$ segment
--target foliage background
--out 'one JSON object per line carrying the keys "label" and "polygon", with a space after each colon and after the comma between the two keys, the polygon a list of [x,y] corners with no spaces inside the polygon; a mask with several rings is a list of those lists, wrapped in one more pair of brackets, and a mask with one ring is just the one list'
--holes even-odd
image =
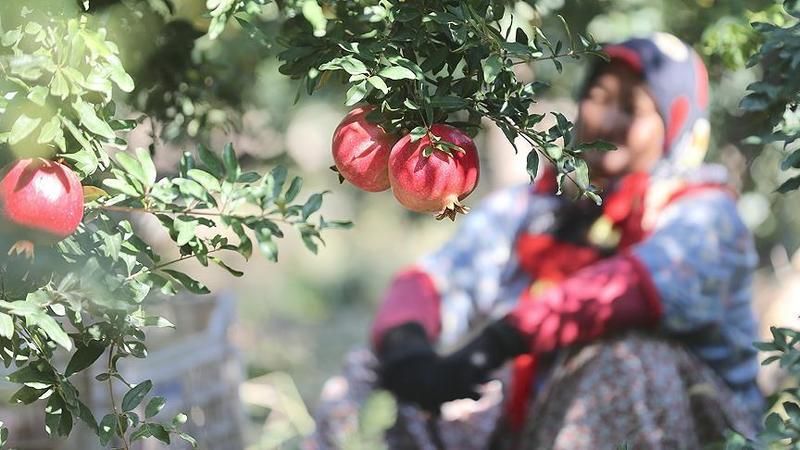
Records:
{"label": "foliage background", "polygon": [[[332,81],[311,97],[296,94],[301,86],[279,73],[276,42],[281,35],[277,6],[254,0],[236,1],[149,0],[145,2],[89,2],[99,21],[109,28],[109,39],[119,44],[121,64],[132,74],[137,86],[128,99],[128,117],[138,121],[127,148],[150,147],[160,172],[174,171],[182,151],[202,141],[215,150],[232,140],[244,169],[261,171],[281,162],[304,176],[308,192],[333,191],[321,209],[322,216],[353,219],[355,229],[331,236],[317,257],[305,251],[299,238],[279,242],[281,257],[276,265],[258,257],[238,266],[246,275],[234,281],[225,270],[189,262],[180,266],[214,290],[232,290],[238,299],[239,321],[231,336],[242,350],[250,377],[278,371],[290,373],[304,399],[312,405],[323,379],[336,371],[347,348],[364,342],[369,318],[391,273],[442,242],[458,226],[402,211],[389,193],[365,194],[339,183],[329,168],[330,135],[344,113],[345,89]],[[749,55],[760,44],[749,26],[750,21],[788,22],[778,3],[767,1],[665,0],[587,0],[575,1],[546,0],[535,2],[515,2],[514,12],[517,19],[541,26],[548,36],[566,37],[556,14],[562,14],[574,32],[589,32],[602,42],[655,31],[670,31],[691,43],[707,57],[713,84],[713,139],[710,159],[722,162],[741,175],[736,184],[746,193],[740,200],[741,212],[756,235],[765,270],[774,259],[776,245],[791,256],[800,244],[800,212],[794,207],[800,194],[777,195],[774,191],[796,172],[780,170],[786,153],[778,143],[742,143],[743,138],[763,131],[763,121],[754,120],[738,105],[748,85],[761,77],[760,67],[743,67]],[[477,137],[483,164],[481,186],[469,200],[473,205],[490,190],[527,180],[524,152],[516,155],[499,130],[490,128]],[[572,97],[584,73],[583,63],[566,61],[562,77],[551,64],[518,67],[519,78],[553,82],[536,110],[574,112]],[[314,28],[322,22],[316,2],[295,0],[296,12]],[[247,22],[209,18],[209,10],[230,13],[229,6],[257,13]],[[169,254],[169,238],[144,219],[136,224]],[[267,410],[255,407],[248,411],[253,424],[251,439],[255,442]],[[2,2],[0,10],[3,25],[15,19],[14,2]],[[30,7],[53,5],[45,0],[35,0]]]}

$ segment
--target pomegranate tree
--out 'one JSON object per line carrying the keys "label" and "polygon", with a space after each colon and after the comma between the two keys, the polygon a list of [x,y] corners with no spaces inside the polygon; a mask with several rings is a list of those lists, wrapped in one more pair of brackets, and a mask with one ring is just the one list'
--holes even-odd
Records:
{"label": "pomegranate tree", "polygon": [[452,126],[441,124],[435,124],[420,138],[415,140],[411,133],[398,141],[392,150],[389,160],[389,176],[394,196],[404,206],[412,211],[437,213],[437,220],[447,217],[454,221],[457,213],[465,213],[470,209],[460,204],[476,187],[479,176],[479,157],[473,141],[466,133]]}
{"label": "pomegranate tree", "polygon": [[378,125],[370,122],[366,119],[366,115],[375,108],[368,106],[361,106],[352,110],[338,126],[333,135],[332,151],[336,169],[342,177],[360,189],[370,192],[377,192],[387,190],[390,186],[388,170],[388,162],[391,149],[397,139]]}
{"label": "pomegranate tree", "polygon": [[57,242],[72,234],[77,228],[82,219],[84,205],[82,187],[78,176],[69,168],[59,163],[39,158],[19,160],[9,165],[3,170],[0,182],[0,220],[4,231],[19,240],[14,249],[30,254],[33,243],[49,244]]}

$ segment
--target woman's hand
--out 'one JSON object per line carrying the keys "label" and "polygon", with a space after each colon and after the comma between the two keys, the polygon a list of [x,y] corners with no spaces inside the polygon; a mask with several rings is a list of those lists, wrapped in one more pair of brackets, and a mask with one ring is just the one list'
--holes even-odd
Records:
{"label": "woman's hand", "polygon": [[477,390],[480,385],[490,380],[491,373],[509,359],[525,351],[526,345],[521,335],[506,321],[500,320],[492,324],[460,350],[443,357],[437,355],[420,325],[413,323],[404,324],[387,333],[378,355],[380,363],[379,372],[381,386],[393,393],[399,400],[413,403],[430,412],[437,413],[442,403],[465,398],[477,400],[481,395]]}
{"label": "woman's hand", "polygon": [[441,382],[436,379],[439,373],[437,369],[440,359],[433,348],[422,326],[415,322],[409,322],[393,328],[386,332],[377,353],[379,364],[378,373],[380,386],[389,391],[400,401],[413,403],[430,412],[437,412],[441,402],[437,395],[440,389]]}

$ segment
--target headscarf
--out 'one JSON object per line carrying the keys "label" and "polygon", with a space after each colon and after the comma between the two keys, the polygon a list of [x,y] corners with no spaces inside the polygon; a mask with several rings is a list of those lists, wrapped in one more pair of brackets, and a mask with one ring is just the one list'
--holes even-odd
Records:
{"label": "headscarf", "polygon": [[[590,235],[594,241],[611,241],[600,243],[600,247],[625,247],[641,240],[652,226],[658,213],[670,202],[694,187],[713,185],[721,187],[727,179],[727,174],[722,167],[702,164],[708,148],[710,133],[710,124],[708,118],[709,94],[707,70],[702,60],[690,46],[671,34],[656,33],[648,37],[630,39],[620,43],[604,45],[603,49],[612,62],[619,62],[628,66],[643,78],[665,124],[665,136],[662,157],[649,173],[630,173],[615,181],[605,194],[603,210]],[[554,170],[550,166],[533,188],[536,193],[552,193],[556,191]],[[581,93],[586,92],[592,81],[607,63],[603,60],[591,67]],[[594,221],[595,217],[583,206],[585,219]],[[580,226],[579,220],[565,216],[566,220]]]}
{"label": "headscarf", "polygon": [[[679,171],[695,168],[701,164],[707,151],[710,133],[710,125],[708,119],[709,87],[707,70],[699,55],[688,45],[673,35],[665,33],[656,33],[649,37],[631,39],[620,43],[603,46],[605,53],[609,56],[611,61],[622,62],[641,75],[646,83],[665,125],[664,161]],[[601,66],[597,64],[591,73],[593,77]]]}

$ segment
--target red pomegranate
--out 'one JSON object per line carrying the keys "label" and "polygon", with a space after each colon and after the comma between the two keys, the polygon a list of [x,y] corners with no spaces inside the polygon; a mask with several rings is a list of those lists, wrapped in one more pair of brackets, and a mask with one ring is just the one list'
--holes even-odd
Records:
{"label": "red pomegranate", "polygon": [[371,106],[360,106],[350,111],[334,132],[332,144],[332,152],[336,168],[342,177],[360,189],[370,192],[384,191],[390,187],[388,171],[388,161],[390,152],[397,139],[377,125],[368,121],[365,116],[375,108]]}
{"label": "red pomegranate", "polygon": [[[479,159],[477,150],[472,139],[459,129],[443,124],[434,124],[430,129],[428,134],[412,143],[410,134],[404,137],[393,147],[389,160],[389,175],[394,196],[402,205],[411,210],[419,212],[438,212],[437,219],[447,217],[454,221],[457,213],[466,213],[469,209],[459,203],[473,191],[479,179]],[[440,142],[453,144],[462,150],[455,149],[448,152],[435,149],[426,156],[425,148],[435,147],[436,142],[432,142],[431,135]]]}
{"label": "red pomegranate", "polygon": [[18,160],[3,169],[0,181],[0,225],[5,233],[19,239],[17,250],[28,253],[32,250],[26,247],[32,243],[50,244],[60,241],[73,233],[82,220],[84,203],[81,183],[76,174],[69,168],[59,163],[38,158]]}

